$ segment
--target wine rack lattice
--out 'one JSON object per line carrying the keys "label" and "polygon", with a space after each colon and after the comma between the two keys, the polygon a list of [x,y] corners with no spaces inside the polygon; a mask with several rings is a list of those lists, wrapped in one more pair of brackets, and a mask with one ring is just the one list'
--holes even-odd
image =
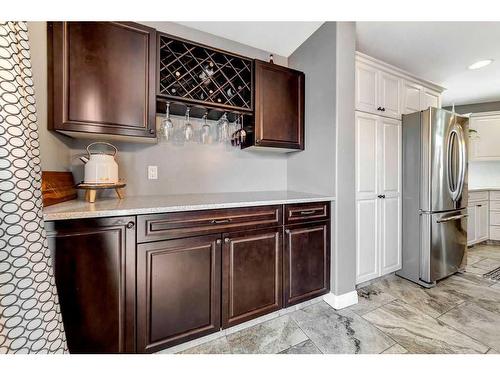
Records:
{"label": "wine rack lattice", "polygon": [[159,80],[159,95],[164,97],[178,100],[203,104],[204,103],[217,107],[247,111],[253,111],[252,96],[252,60],[174,38],[167,35],[160,35]]}

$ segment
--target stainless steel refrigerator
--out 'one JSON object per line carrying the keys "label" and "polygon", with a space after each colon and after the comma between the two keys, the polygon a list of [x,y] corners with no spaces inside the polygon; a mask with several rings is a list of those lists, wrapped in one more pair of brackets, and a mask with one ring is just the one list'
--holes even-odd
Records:
{"label": "stainless steel refrigerator", "polygon": [[396,274],[426,287],[432,287],[439,280],[459,271],[464,266],[467,242],[467,208],[468,190],[467,186],[468,164],[468,118],[442,109],[430,108],[424,111],[403,115],[402,129],[403,143],[403,181],[402,198],[403,202],[402,269]]}

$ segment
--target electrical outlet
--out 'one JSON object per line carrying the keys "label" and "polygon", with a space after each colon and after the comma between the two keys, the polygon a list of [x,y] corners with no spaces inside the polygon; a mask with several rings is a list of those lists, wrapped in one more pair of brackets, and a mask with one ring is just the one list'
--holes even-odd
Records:
{"label": "electrical outlet", "polygon": [[157,166],[148,166],[148,179],[150,180],[154,180],[158,179],[158,170]]}

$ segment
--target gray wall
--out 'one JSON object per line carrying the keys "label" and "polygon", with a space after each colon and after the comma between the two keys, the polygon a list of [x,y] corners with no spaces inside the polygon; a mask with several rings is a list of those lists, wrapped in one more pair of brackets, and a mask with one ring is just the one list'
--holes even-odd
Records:
{"label": "gray wall", "polygon": [[287,168],[288,189],[315,193],[336,195],[336,200],[332,206],[333,212],[331,289],[334,294],[341,295],[355,290],[355,269],[356,263],[355,240],[355,183],[354,82],[355,34],[355,22],[327,22],[321,27],[288,58],[289,66],[304,71],[306,76],[305,110],[306,114],[306,151],[289,156]]}
{"label": "gray wall", "polygon": [[[463,105],[459,105],[455,106],[455,112],[461,114],[474,113],[487,112],[496,111],[500,111],[500,101],[494,101],[496,102],[475,103]],[[450,105],[449,107],[443,107],[448,110],[451,110],[452,108]]]}
{"label": "gray wall", "polygon": [[336,72],[336,22],[326,22],[297,49],[288,59],[289,66],[305,72],[305,151],[290,155],[287,166],[287,178],[289,190],[301,191],[320,194],[335,195],[335,122],[336,110],[335,106]]}
{"label": "gray wall", "polygon": [[354,122],[355,114],[354,110],[355,104],[355,41],[356,31],[354,22],[337,22],[337,41],[336,46],[337,50],[336,71],[337,81],[336,90],[337,94],[336,109],[337,136],[336,149],[336,219],[335,226],[336,230],[335,249],[333,260],[334,294],[339,295],[355,290],[356,261],[355,204],[355,126]]}
{"label": "gray wall", "polygon": [[[287,156],[273,153],[258,153],[247,151],[242,151],[221,145],[210,145],[190,144],[183,146],[168,144],[147,145],[121,142],[115,142],[119,149],[118,161],[120,166],[119,174],[127,183],[126,194],[131,195],[146,195],[238,191],[269,190],[286,190],[287,186],[286,170]],[[84,153],[85,146],[92,141],[73,139],[47,131],[47,47],[45,22],[30,22],[29,26],[40,133],[42,170],[72,170],[76,181],[83,179],[83,167],[77,156]],[[261,50],[170,22],[144,22],[160,31],[254,58],[267,60],[270,52]],[[147,180],[147,165],[158,165],[159,180]],[[276,64],[287,65],[287,58],[274,54]]]}

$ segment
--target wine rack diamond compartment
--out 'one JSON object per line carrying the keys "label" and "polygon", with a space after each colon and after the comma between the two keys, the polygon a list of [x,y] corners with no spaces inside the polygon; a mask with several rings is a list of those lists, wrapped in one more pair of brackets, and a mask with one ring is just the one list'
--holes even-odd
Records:
{"label": "wine rack diamond compartment", "polygon": [[159,38],[159,54],[158,75],[159,79],[158,96],[183,102],[200,104],[212,107],[238,111],[249,112],[253,111],[253,70],[252,60],[244,57],[228,53],[169,36],[162,33]]}

